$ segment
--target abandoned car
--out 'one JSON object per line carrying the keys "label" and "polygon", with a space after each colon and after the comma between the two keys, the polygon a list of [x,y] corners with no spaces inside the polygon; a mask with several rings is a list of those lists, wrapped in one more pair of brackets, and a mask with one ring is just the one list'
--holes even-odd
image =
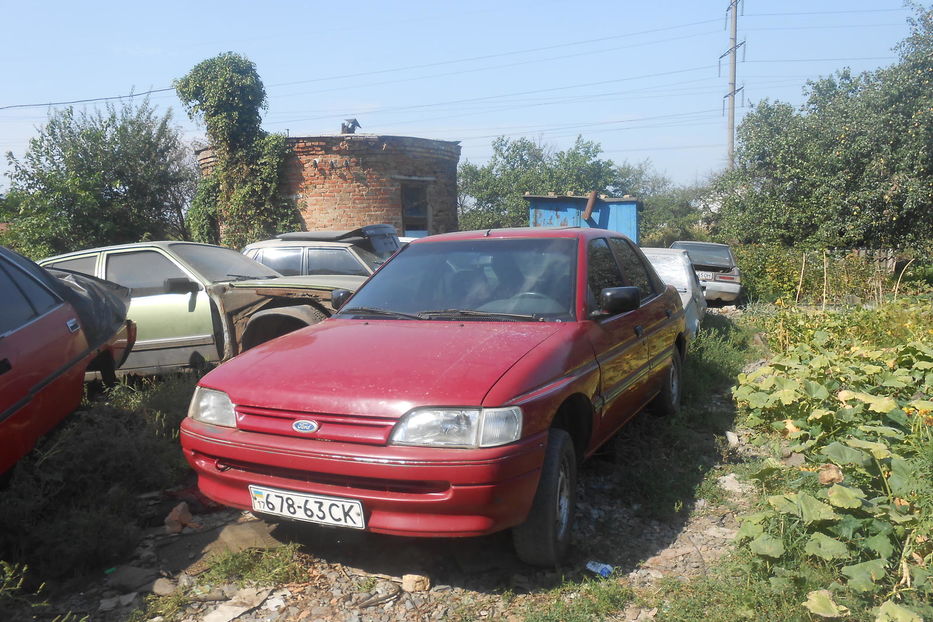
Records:
{"label": "abandoned car", "polygon": [[0,246],[0,477],[31,449],[39,438],[55,426],[78,406],[83,396],[86,371],[98,371],[107,379],[113,379],[114,370],[122,364],[135,342],[135,325],[125,319],[130,295],[126,288],[88,276],[44,269],[27,259]]}
{"label": "abandoned car", "polygon": [[137,343],[121,371],[136,373],[155,373],[181,367],[194,367],[231,357],[258,344],[296,329],[318,322],[333,313],[330,300],[333,289],[354,289],[366,279],[352,276],[300,276],[285,278],[275,271],[231,249],[198,243],[165,241],[128,244],[80,251],[41,260],[39,264],[101,277],[131,288],[132,296],[128,315],[138,326]]}
{"label": "abandoned car", "polygon": [[736,303],[741,299],[743,291],[741,281],[741,273],[729,246],[724,244],[706,242],[684,241],[676,241],[671,244],[671,249],[682,249],[687,251],[704,291],[704,295],[707,301],[712,302]]}
{"label": "abandoned car", "polygon": [[220,503],[282,518],[397,535],[430,537],[475,536],[511,528],[517,553],[528,564],[551,565],[567,552],[575,510],[577,466],[645,406],[666,414],[678,409],[685,344],[683,307],[674,288],[665,286],[634,244],[620,234],[598,229],[524,229],[450,233],[414,241],[395,254],[356,294],[334,292],[338,313],[328,320],[257,347],[219,366],[200,380],[179,435],[185,457],[198,474],[200,491]]}
{"label": "abandoned car", "polygon": [[369,276],[400,247],[400,242],[392,225],[366,225],[351,231],[310,231],[283,233],[273,239],[249,244],[243,249],[243,253],[259,262],[272,268],[284,275],[328,275],[339,274]]}
{"label": "abandoned car", "polygon": [[696,336],[707,309],[707,304],[702,286],[686,251],[681,249],[657,248],[648,248],[643,247],[642,251],[663,281],[677,289],[684,307],[687,334],[690,339]]}

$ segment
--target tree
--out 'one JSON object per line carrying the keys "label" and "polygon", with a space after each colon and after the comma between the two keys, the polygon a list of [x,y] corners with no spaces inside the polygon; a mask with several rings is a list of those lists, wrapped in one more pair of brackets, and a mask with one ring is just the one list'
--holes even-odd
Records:
{"label": "tree", "polygon": [[892,66],[854,76],[846,70],[808,85],[806,102],[799,111],[785,103],[764,101],[748,114],[738,129],[737,167],[715,183],[723,201],[717,228],[724,237],[741,242],[772,242],[813,247],[903,248],[926,244],[933,238],[933,107],[933,10],[918,10],[911,35],[899,47],[900,61]]}
{"label": "tree", "polygon": [[493,141],[493,156],[486,165],[478,166],[465,161],[459,168],[459,218],[462,229],[477,229],[528,225],[528,204],[523,198],[524,193],[539,194],[553,193],[582,195],[593,191],[614,196],[625,193],[624,181],[613,161],[598,159],[601,149],[599,144],[578,137],[574,145],[565,151],[553,151],[524,137],[512,141],[504,136]]}
{"label": "tree", "polygon": [[147,100],[137,107],[128,103],[92,112],[76,112],[72,107],[54,112],[36,137],[32,139],[21,161],[8,152],[10,189],[3,203],[11,227],[3,234],[4,242],[35,258],[90,247],[143,240],[186,237],[184,211],[193,192],[196,170],[188,147],[182,142],[178,129],[172,126],[170,110],[160,117]]}
{"label": "tree", "polygon": [[197,193],[189,215],[195,239],[206,242],[220,242],[236,248],[297,226],[300,221],[293,202],[280,192],[280,181],[288,151],[284,135],[268,134],[261,130],[261,111],[265,108],[266,94],[254,64],[243,56],[228,52],[201,62],[175,84],[178,95],[192,118],[202,117],[216,161],[211,171],[198,185]]}

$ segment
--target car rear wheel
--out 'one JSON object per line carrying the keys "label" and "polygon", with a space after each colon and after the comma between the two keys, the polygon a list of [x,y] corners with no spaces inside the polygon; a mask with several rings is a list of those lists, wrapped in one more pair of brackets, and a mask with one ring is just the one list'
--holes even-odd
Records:
{"label": "car rear wheel", "polygon": [[676,348],[671,358],[671,363],[666,376],[664,385],[661,391],[651,404],[649,408],[652,413],[659,416],[671,416],[676,414],[680,411],[682,388],[682,360],[679,352]]}
{"label": "car rear wheel", "polygon": [[564,429],[550,429],[549,437],[539,483],[531,509],[525,522],[513,528],[513,543],[518,557],[527,564],[539,566],[555,566],[562,560],[569,548],[575,511],[577,474],[576,467],[576,457],[571,437]]}

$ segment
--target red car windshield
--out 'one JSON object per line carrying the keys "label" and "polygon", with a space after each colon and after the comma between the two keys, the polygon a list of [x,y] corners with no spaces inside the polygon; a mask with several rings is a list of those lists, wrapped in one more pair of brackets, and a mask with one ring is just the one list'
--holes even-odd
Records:
{"label": "red car windshield", "polygon": [[360,290],[340,313],[344,317],[364,314],[360,309],[386,311],[429,319],[446,319],[456,310],[476,319],[505,319],[570,320],[574,318],[575,273],[577,240],[569,238],[485,238],[429,242],[410,245],[399,253]]}

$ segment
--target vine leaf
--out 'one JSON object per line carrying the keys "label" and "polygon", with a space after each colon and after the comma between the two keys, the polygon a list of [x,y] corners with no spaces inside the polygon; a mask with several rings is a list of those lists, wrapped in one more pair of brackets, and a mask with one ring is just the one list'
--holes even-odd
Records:
{"label": "vine leaf", "polygon": [[842,567],[841,572],[849,579],[848,585],[857,591],[864,592],[872,591],[875,587],[875,582],[883,577],[885,573],[884,563],[884,559],[876,559],[853,565]]}
{"label": "vine leaf", "polygon": [[875,619],[875,622],[923,622],[923,620],[919,615],[908,609],[897,604],[890,600],[882,604]]}
{"label": "vine leaf", "polygon": [[836,507],[847,508],[858,508],[862,506],[862,501],[865,497],[865,493],[858,488],[842,486],[838,484],[834,484],[828,491],[828,495],[830,504]]}
{"label": "vine leaf", "polygon": [[749,545],[750,548],[755,554],[774,558],[778,558],[782,556],[785,550],[783,544],[779,539],[767,534],[763,534],[753,540]]}
{"label": "vine leaf", "polygon": [[805,546],[805,552],[810,555],[816,556],[826,560],[845,558],[849,556],[848,550],[845,544],[840,541],[818,532],[813,534]]}
{"label": "vine leaf", "polygon": [[803,603],[804,607],[814,614],[824,618],[836,618],[848,615],[849,611],[846,607],[838,605],[833,601],[831,593],[827,590],[816,590],[808,593],[807,597],[807,601]]}

